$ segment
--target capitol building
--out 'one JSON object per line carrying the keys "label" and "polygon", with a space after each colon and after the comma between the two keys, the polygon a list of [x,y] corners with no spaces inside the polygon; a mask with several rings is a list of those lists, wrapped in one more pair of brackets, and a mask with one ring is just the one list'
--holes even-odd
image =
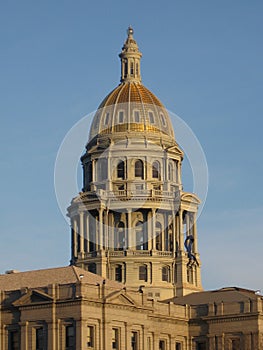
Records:
{"label": "capitol building", "polygon": [[142,55],[134,38],[133,28],[128,27],[126,40],[119,55],[121,66],[121,83],[103,99],[94,115],[84,153],[81,159],[83,170],[83,183],[81,191],[70,203],[67,214],[71,223],[71,257],[69,266],[23,272],[12,270],[0,276],[0,350],[171,350],[263,350],[263,297],[254,291],[235,287],[226,287],[218,290],[203,291],[201,279],[201,261],[198,249],[198,234],[196,220],[200,201],[195,193],[184,192],[182,174],[183,152],[177,142],[168,111],[159,99],[142,84],[140,63]]}

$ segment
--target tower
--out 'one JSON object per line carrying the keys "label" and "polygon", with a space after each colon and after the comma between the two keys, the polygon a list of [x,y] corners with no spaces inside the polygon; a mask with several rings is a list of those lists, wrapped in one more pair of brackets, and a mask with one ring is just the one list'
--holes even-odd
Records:
{"label": "tower", "polygon": [[121,60],[121,83],[105,97],[95,114],[91,127],[85,154],[81,158],[83,169],[83,188],[81,193],[73,199],[68,210],[72,228],[72,239],[71,264],[81,267],[108,278],[124,283],[128,287],[145,291],[149,297],[160,299],[184,295],[191,292],[201,290],[200,263],[197,244],[196,215],[200,201],[195,194],[183,192],[181,173],[183,154],[175,139],[172,125],[168,112],[158,98],[141,83],[140,59],[142,55],[133,36],[133,29],[129,26],[126,40],[119,56]]}

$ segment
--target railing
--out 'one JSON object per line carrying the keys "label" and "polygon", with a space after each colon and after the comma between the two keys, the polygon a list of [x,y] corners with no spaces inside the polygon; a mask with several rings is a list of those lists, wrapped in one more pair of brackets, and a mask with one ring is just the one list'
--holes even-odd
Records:
{"label": "railing", "polygon": [[110,199],[111,201],[128,200],[149,200],[153,201],[168,200],[174,200],[178,198],[178,193],[176,192],[156,190],[152,189],[153,190],[125,190],[109,191],[98,189],[97,191],[87,192],[81,194],[77,199],[83,201],[96,198],[97,197],[103,199]]}
{"label": "railing", "polygon": [[135,250],[130,249],[126,250],[110,250],[106,251],[102,250],[98,251],[81,253],[78,254],[78,259],[85,259],[98,257],[105,256],[114,257],[135,256],[154,256],[171,257],[173,256],[173,252],[169,251],[146,250]]}

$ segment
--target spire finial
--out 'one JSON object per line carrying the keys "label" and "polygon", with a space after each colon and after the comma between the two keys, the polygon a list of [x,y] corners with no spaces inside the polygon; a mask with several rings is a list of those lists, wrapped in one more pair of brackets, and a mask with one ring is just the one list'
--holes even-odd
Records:
{"label": "spire finial", "polygon": [[127,30],[127,34],[128,36],[122,48],[122,51],[119,56],[121,59],[122,70],[121,75],[121,82],[127,82],[131,81],[136,82],[141,82],[140,69],[140,60],[142,55],[138,48],[138,46],[136,42],[133,37],[134,30],[133,29],[131,25],[130,25]]}
{"label": "spire finial", "polygon": [[127,34],[128,36],[132,36],[134,32],[134,31],[131,25],[130,24],[127,30]]}

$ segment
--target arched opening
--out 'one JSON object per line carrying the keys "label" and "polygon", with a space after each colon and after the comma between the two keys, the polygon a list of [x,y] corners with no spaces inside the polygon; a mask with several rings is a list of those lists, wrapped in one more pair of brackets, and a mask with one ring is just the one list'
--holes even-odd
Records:
{"label": "arched opening", "polygon": [[124,161],[120,161],[117,166],[117,177],[121,179],[125,179],[125,165]]}
{"label": "arched opening", "polygon": [[135,63],[131,62],[130,73],[131,76],[135,75],[134,74],[134,64]]}
{"label": "arched opening", "polygon": [[155,232],[156,234],[156,245],[155,249],[161,251],[162,249],[162,226],[160,222],[156,222]]}
{"label": "arched opening", "polygon": [[146,236],[146,232],[145,223],[144,225],[142,221],[138,221],[135,228],[136,234],[136,250],[147,250],[148,248],[148,244]]}
{"label": "arched opening", "polygon": [[152,165],[152,178],[154,178],[159,179],[160,177],[160,163],[158,161],[154,161]]}
{"label": "arched opening", "polygon": [[143,161],[141,160],[137,160],[135,163],[135,177],[143,179],[144,177],[144,168]]}
{"label": "arched opening", "polygon": [[116,228],[115,236],[115,240],[114,244],[115,250],[120,250],[118,251],[124,250],[125,246],[125,226],[123,222],[121,222],[123,221],[119,222]]}

